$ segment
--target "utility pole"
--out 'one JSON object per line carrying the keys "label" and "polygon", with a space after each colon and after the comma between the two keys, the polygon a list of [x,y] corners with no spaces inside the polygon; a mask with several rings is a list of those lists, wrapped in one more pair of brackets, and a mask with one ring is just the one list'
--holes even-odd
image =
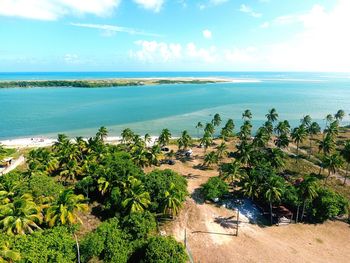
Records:
{"label": "utility pole", "polygon": [[239,210],[237,207],[237,217],[236,232],[236,236],[238,236],[239,228]]}

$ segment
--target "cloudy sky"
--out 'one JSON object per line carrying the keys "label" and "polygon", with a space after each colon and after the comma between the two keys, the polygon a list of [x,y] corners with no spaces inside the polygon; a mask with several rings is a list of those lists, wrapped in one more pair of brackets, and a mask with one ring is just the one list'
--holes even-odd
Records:
{"label": "cloudy sky", "polygon": [[0,71],[350,71],[350,0],[187,0],[0,0]]}

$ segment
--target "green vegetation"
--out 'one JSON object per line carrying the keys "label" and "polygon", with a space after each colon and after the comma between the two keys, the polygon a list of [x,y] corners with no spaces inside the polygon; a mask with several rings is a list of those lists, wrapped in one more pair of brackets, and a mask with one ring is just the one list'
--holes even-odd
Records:
{"label": "green vegetation", "polygon": [[228,189],[228,185],[223,180],[218,177],[211,177],[202,187],[202,192],[206,200],[213,200],[217,198],[221,198],[221,197],[229,192]]}
{"label": "green vegetation", "polygon": [[[187,182],[185,178],[170,170],[155,170],[145,174],[141,167],[159,164],[160,145],[146,146],[147,136],[143,139],[127,128],[123,133],[123,144],[116,146],[103,143],[108,133],[105,127],[101,127],[95,137],[85,140],[78,136],[74,141],[62,134],[58,135],[57,142],[50,148],[33,149],[28,155],[28,169],[23,172],[13,172],[0,177],[0,244],[2,248],[1,257],[26,262],[76,262],[78,254],[74,234],[79,234],[79,227],[85,224],[84,214],[91,213],[100,218],[103,222],[97,229],[80,238],[82,262],[86,262],[92,258],[97,258],[106,262],[140,262],[152,253],[157,253],[157,243],[167,242],[165,249],[174,254],[175,258],[187,258],[181,245],[176,246],[177,241],[163,241],[164,238],[154,239],[158,234],[156,221],[160,218],[173,218],[178,214],[187,195]],[[165,130],[162,134],[164,144],[169,143],[171,134]]]}
{"label": "green vegetation", "polygon": [[216,83],[219,81],[205,80],[190,80],[163,79],[143,79],[115,79],[113,80],[43,80],[31,81],[27,80],[23,81],[0,81],[0,88],[20,88],[43,87],[65,87],[88,88],[112,87],[125,86],[133,86],[150,85],[173,84],[203,84]]}

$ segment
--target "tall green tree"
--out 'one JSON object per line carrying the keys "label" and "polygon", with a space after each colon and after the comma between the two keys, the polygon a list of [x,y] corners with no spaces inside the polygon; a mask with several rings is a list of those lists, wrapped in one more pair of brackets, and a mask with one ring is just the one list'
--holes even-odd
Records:
{"label": "tall green tree", "polygon": [[177,141],[179,149],[184,148],[182,149],[187,149],[191,144],[192,143],[192,139],[191,137],[186,130],[182,132],[181,136]]}
{"label": "tall green tree", "polygon": [[338,153],[334,153],[334,154],[324,156],[322,163],[322,167],[325,169],[328,169],[328,174],[325,179],[325,183],[326,185],[329,177],[330,177],[331,173],[335,174],[338,168],[339,169],[341,167],[343,162],[339,154]]}
{"label": "tall green tree", "polygon": [[102,141],[107,138],[108,134],[108,131],[106,127],[102,126],[98,129],[98,132],[96,133],[96,137]]}
{"label": "tall green tree", "polygon": [[293,140],[297,145],[297,155],[296,162],[298,159],[299,153],[299,149],[300,143],[302,143],[305,139],[307,136],[307,131],[304,125],[300,125],[300,126],[293,129],[291,135],[291,137]]}
{"label": "tall green tree", "polygon": [[171,134],[170,130],[168,129],[163,129],[161,132],[161,133],[158,139],[159,144],[162,146],[168,145],[170,141],[172,135]]}
{"label": "tall green tree", "polygon": [[151,202],[149,193],[145,191],[144,187],[141,181],[135,178],[130,176],[127,181],[124,185],[125,198],[122,203],[122,207],[124,208],[127,213],[140,212],[142,212],[148,207]]}
{"label": "tall green tree", "polygon": [[350,162],[350,140],[347,140],[345,143],[344,147],[341,151],[341,154],[344,159],[346,162],[347,163],[346,168],[346,173],[344,179],[343,185],[347,184],[346,183],[347,177],[348,177],[348,173]]}
{"label": "tall green tree", "polygon": [[246,109],[242,114],[242,119],[245,120],[251,120],[252,118],[252,114],[250,110],[248,109]]}
{"label": "tall green tree", "polygon": [[11,202],[0,206],[0,227],[9,235],[17,234],[22,235],[28,233],[32,233],[36,229],[40,229],[39,225],[42,223],[43,218],[42,214],[41,207],[34,202],[32,196],[28,194],[25,194],[19,197],[15,197]]}
{"label": "tall green tree", "polygon": [[308,126],[309,142],[309,159],[312,153],[312,144],[313,136],[318,135],[316,134],[320,133],[321,129],[318,123],[317,122],[313,122]]}
{"label": "tall green tree", "polygon": [[195,127],[197,130],[197,138],[201,137],[199,135],[199,130],[203,128],[203,124],[200,122],[199,121]]}
{"label": "tall green tree", "polygon": [[220,126],[222,119],[221,121],[221,116],[217,113],[216,113],[213,118],[212,122],[211,123],[215,126],[217,127]]}
{"label": "tall green tree", "polygon": [[270,209],[270,220],[271,226],[273,223],[273,204],[281,201],[281,197],[283,193],[284,187],[283,181],[280,177],[273,175],[269,177],[268,178],[264,187],[265,194],[264,194],[267,201],[268,201]]}
{"label": "tall green tree", "polygon": [[67,189],[62,191],[59,196],[57,200],[47,208],[45,215],[45,220],[47,224],[51,227],[58,225],[73,225],[79,222],[82,223],[82,222],[78,215],[79,212],[88,212],[88,206],[85,202],[85,199],[83,195],[75,195],[72,189]]}
{"label": "tall green tree", "polygon": [[317,178],[316,178],[312,176],[306,176],[300,184],[298,188],[299,193],[301,198],[303,201],[303,205],[301,217],[303,220],[305,211],[306,203],[309,202],[310,202],[317,196],[318,192],[317,194],[318,187]]}
{"label": "tall green tree", "polygon": [[265,115],[268,121],[273,123],[274,122],[278,120],[278,114],[275,108],[271,108],[273,109],[270,109],[266,115]]}
{"label": "tall green tree", "polygon": [[210,167],[214,164],[217,164],[218,162],[218,156],[216,152],[212,151],[208,153],[204,156],[204,165],[208,167]]}

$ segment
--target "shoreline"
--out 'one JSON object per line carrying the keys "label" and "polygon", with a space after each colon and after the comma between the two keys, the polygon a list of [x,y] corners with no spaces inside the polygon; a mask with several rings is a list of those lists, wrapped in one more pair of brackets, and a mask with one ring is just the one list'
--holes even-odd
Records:
{"label": "shoreline", "polygon": [[[50,138],[44,137],[23,137],[25,138],[8,139],[4,140],[0,140],[0,145],[1,145],[6,148],[14,148],[18,149],[31,148],[35,148],[48,147],[52,146],[56,141],[57,143],[57,139]],[[114,144],[119,144],[122,139],[122,137],[118,136],[108,136],[104,141],[105,143]],[[150,136],[150,142],[146,144],[148,145],[146,146],[152,146],[155,142],[158,137],[159,136]],[[70,141],[74,142],[76,138],[72,137]],[[90,138],[88,137],[87,137],[82,138],[86,141]],[[175,137],[171,139],[176,139]]]}
{"label": "shoreline", "polygon": [[0,88],[34,88],[36,87],[41,88],[58,87],[67,88],[71,87],[78,88],[96,88],[109,87],[132,86],[158,85],[169,84],[204,84],[227,83],[258,83],[262,81],[255,79],[234,78],[204,77],[176,77],[162,78],[152,77],[150,78],[116,78],[94,79],[67,79],[37,80],[0,80]]}

